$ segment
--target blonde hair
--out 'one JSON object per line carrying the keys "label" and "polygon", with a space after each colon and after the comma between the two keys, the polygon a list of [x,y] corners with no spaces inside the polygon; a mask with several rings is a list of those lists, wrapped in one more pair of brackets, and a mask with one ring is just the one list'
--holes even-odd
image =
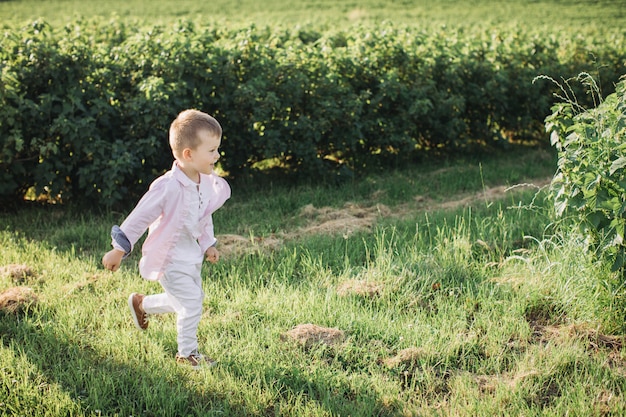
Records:
{"label": "blonde hair", "polygon": [[169,140],[170,146],[175,156],[178,156],[185,148],[189,148],[195,150],[200,144],[199,132],[204,130],[217,137],[221,137],[222,133],[222,128],[218,121],[210,115],[195,109],[181,111],[171,125],[169,132]]}

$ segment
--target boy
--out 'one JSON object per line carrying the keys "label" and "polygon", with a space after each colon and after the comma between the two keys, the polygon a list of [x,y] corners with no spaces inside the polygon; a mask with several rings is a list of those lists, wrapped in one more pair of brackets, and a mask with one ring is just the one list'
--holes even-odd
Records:
{"label": "boy", "polygon": [[113,249],[105,254],[102,259],[104,267],[115,272],[125,257],[131,252],[135,244],[149,227],[148,235],[143,245],[139,269],[143,278],[159,282],[164,289],[163,293],[154,295],[130,294],[128,303],[135,326],[141,330],[147,330],[149,314],[177,313],[177,362],[188,364],[195,368],[205,365],[212,366],[216,362],[198,352],[197,330],[202,313],[203,297],[201,270],[203,257],[213,264],[220,260],[213,228],[212,213],[222,206],[231,193],[228,183],[212,171],[220,157],[219,150],[222,133],[221,125],[212,116],[197,110],[185,110],[172,122],[169,133],[169,143],[175,160],[171,170],[155,180],[137,205],[120,226],[114,226],[111,233]]}

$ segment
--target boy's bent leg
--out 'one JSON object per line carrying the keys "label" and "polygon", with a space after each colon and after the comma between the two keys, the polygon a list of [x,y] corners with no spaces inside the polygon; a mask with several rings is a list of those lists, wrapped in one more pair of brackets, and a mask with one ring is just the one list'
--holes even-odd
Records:
{"label": "boy's bent leg", "polygon": [[204,297],[204,293],[202,289],[200,273],[201,265],[172,265],[160,281],[167,295],[170,304],[177,314],[177,331],[178,355],[187,357],[198,350],[197,330],[202,314],[202,306]]}
{"label": "boy's bent leg", "polygon": [[136,327],[140,330],[147,330],[149,322],[149,315],[175,312],[175,311],[166,293],[148,296],[143,294],[131,293],[128,299],[128,304],[133,321]]}
{"label": "boy's bent leg", "polygon": [[159,314],[172,313],[176,312],[171,300],[167,293],[162,293],[153,295],[145,296],[143,300],[143,308],[147,314]]}

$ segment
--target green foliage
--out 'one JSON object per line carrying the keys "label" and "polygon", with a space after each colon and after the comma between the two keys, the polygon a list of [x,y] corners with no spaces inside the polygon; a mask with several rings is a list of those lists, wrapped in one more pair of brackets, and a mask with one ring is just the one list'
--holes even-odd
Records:
{"label": "green foliage", "polygon": [[249,26],[233,30],[201,26],[186,20],[168,26],[136,27],[122,21],[82,20],[58,30],[39,20],[27,27],[7,31],[0,40],[0,199],[20,200],[30,190],[57,198],[107,206],[138,198],[153,178],[170,167],[172,157],[166,141],[168,124],[182,108],[199,108],[215,115],[224,127],[222,169],[233,178],[253,176],[270,167],[292,178],[343,179],[370,169],[394,167],[420,161],[433,154],[450,154],[506,145],[512,142],[534,143],[543,139],[542,121],[549,110],[551,85],[531,86],[537,72],[554,75],[589,69],[588,57],[571,51],[594,50],[604,65],[604,80],[616,80],[625,52],[599,38],[584,39],[557,38],[540,31],[442,30],[432,33],[388,23],[322,33],[308,28],[291,29]]}
{"label": "green foliage", "polygon": [[596,82],[587,74],[582,74],[579,78],[589,86],[590,91],[599,101],[596,107],[588,110],[583,108],[563,89],[565,101],[554,106],[552,115],[546,118],[546,128],[551,134],[551,142],[559,154],[557,174],[552,183],[552,190],[557,216],[572,216],[580,226],[589,243],[590,247],[613,259],[613,270],[623,269],[626,264],[626,169],[626,92],[626,79],[622,79],[616,86],[616,92],[601,100],[597,96],[598,88]]}

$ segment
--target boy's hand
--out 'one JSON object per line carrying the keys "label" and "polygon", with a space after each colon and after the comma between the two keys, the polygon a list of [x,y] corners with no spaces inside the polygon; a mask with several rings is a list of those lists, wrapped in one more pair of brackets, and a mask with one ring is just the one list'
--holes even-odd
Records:
{"label": "boy's hand", "polygon": [[103,256],[102,261],[103,266],[107,269],[111,271],[116,271],[118,270],[125,252],[121,251],[117,249],[112,249]]}
{"label": "boy's hand", "polygon": [[218,250],[214,247],[209,247],[205,253],[206,259],[208,261],[212,263],[214,263],[218,262],[219,258],[219,254]]}

